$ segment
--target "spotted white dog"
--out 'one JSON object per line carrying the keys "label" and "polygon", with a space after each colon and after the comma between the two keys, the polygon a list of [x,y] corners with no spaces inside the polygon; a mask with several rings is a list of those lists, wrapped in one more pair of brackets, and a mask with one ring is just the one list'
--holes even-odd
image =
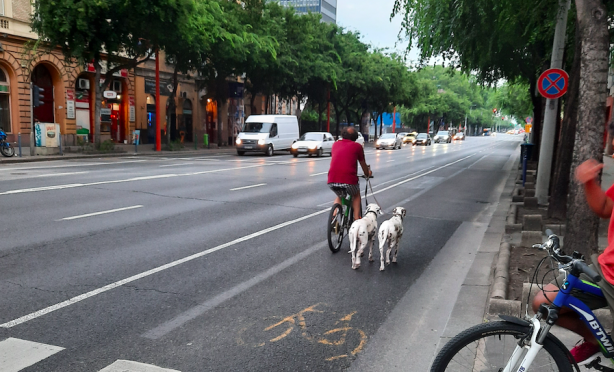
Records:
{"label": "spotted white dog", "polygon": [[[382,214],[381,209],[377,204],[372,203],[367,206],[366,211],[363,218],[353,222],[349,230],[350,250],[352,257],[352,268],[357,270],[360,266],[360,258],[363,254],[364,250],[369,243],[370,245],[370,252],[369,257],[372,261],[372,251],[378,224],[377,223],[377,218],[378,214]],[[358,245],[358,253],[356,251]]]}
{"label": "spotted white dog", "polygon": [[[393,211],[393,217],[383,222],[380,227],[378,235],[379,240],[380,260],[380,271],[385,271],[384,258],[387,265],[390,264],[390,256],[393,249],[395,250],[392,260],[393,264],[397,262],[397,257],[400,241],[403,234],[403,219],[406,215],[406,210],[402,207],[396,207]],[[388,242],[388,249],[384,257],[384,247]]]}

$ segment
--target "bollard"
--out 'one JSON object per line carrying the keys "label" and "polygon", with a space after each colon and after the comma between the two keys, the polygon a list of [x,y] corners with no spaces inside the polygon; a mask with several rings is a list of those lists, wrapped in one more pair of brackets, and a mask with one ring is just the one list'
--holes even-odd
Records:
{"label": "bollard", "polygon": [[22,133],[18,132],[18,147],[19,157],[22,157],[22,151],[21,138],[21,134]]}
{"label": "bollard", "polygon": [[210,148],[209,140],[208,135],[209,134],[204,134],[203,137],[204,142],[203,143],[204,147]]}
{"label": "bollard", "polygon": [[60,134],[58,137],[59,149],[60,155],[63,155],[62,144],[62,137]]}
{"label": "bollard", "polygon": [[526,180],[527,166],[527,153],[525,150],[523,158],[523,164],[522,177],[523,187],[525,187]]}

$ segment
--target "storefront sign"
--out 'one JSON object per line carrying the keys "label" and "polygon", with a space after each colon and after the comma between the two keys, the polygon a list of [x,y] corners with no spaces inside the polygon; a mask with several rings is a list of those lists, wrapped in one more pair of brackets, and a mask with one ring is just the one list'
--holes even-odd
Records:
{"label": "storefront sign", "polygon": [[70,89],[67,89],[66,94],[67,95],[66,110],[67,119],[75,119],[75,94],[74,90]]}
{"label": "storefront sign", "polygon": [[134,96],[129,96],[129,121],[131,122],[135,122],[136,118],[135,117],[135,100]]}
{"label": "storefront sign", "polygon": [[[160,83],[160,95],[166,96],[170,96],[171,94],[172,88],[172,84],[168,81],[161,80]],[[155,80],[145,79],[145,93],[151,94],[155,96],[156,92],[156,87]]]}
{"label": "storefront sign", "polygon": [[103,94],[104,98],[109,99],[113,99],[117,98],[117,92],[113,91],[104,91]]}
{"label": "storefront sign", "polygon": [[89,108],[89,91],[85,90],[77,90],[76,95],[76,108],[90,109]]}
{"label": "storefront sign", "polygon": [[111,115],[112,113],[112,109],[110,108],[101,108],[101,115]]}

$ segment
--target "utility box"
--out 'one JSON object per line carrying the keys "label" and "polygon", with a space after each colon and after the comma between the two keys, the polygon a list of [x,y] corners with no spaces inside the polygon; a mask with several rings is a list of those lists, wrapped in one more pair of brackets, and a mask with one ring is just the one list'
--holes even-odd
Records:
{"label": "utility box", "polygon": [[35,144],[36,148],[35,151],[36,155],[54,155],[60,153],[60,125],[55,123],[37,123],[34,125],[35,135]]}

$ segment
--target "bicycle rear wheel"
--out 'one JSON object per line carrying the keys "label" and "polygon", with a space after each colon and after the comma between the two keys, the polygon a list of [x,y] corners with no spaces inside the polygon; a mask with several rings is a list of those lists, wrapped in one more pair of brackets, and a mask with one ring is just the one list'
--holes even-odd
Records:
{"label": "bicycle rear wheel", "polygon": [[[519,341],[531,333],[531,327],[505,322],[496,321],[477,325],[462,332],[446,344],[436,357],[430,372],[461,372],[466,371],[499,372],[505,368]],[[547,338],[544,343],[544,348],[540,351],[530,367],[529,371],[555,371],[572,372],[572,366],[565,350],[561,349],[552,339]],[[522,354],[521,361],[528,349],[521,350]],[[519,366],[513,366],[511,371],[516,371]]]}
{"label": "bicycle rear wheel", "polygon": [[329,248],[333,253],[337,253],[340,249],[343,242],[345,232],[343,208],[340,204],[335,203],[331,209],[328,219],[327,233]]}

